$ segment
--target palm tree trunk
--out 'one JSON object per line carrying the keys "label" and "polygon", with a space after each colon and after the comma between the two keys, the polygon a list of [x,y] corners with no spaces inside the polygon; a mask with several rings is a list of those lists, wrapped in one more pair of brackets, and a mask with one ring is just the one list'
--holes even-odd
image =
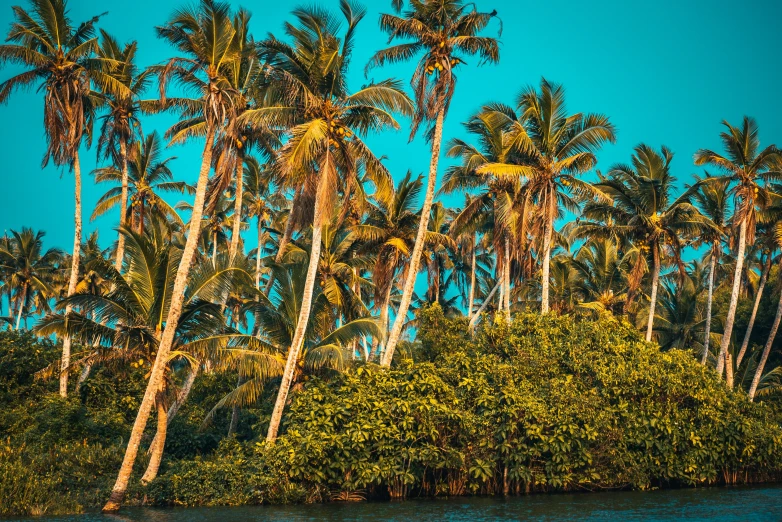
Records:
{"label": "palm tree trunk", "polygon": [[478,320],[490,301],[497,290],[497,289],[501,287],[501,281],[498,281],[493,288],[489,294],[487,295],[482,304],[473,316],[469,323],[469,328],[470,332],[472,332]]}
{"label": "palm tree trunk", "polygon": [[104,513],[118,510],[124,497],[143,434],[165,370],[182,310],[184,294],[198,243],[213,149],[214,129],[209,127],[206,140],[193,208],[191,215],[187,239],[178,268],[171,297],[171,301],[165,327],[142,402],[132,428],[124,458],[110,497],[103,509]]}
{"label": "palm tree trunk", "polygon": [[86,380],[88,378],[91,371],[91,363],[86,363],[81,372],[77,381],[75,391],[78,393],[82,385]]}
{"label": "palm tree trunk", "polygon": [[742,272],[746,245],[747,222],[745,217],[740,225],[739,239],[731,298],[728,311],[716,369],[717,373],[721,376],[724,368],[727,373],[732,373],[732,367],[725,367],[726,357],[730,343],[741,283]]}
{"label": "palm tree trunk", "polygon": [[506,320],[510,321],[510,251],[509,240],[506,233],[504,240],[504,302],[503,304],[505,312]]}
{"label": "palm tree trunk", "polygon": [[[198,366],[193,366],[188,374],[182,387],[178,393],[175,401],[168,409],[166,417],[168,426],[170,426],[173,420],[181,407],[186,401],[192,389],[195,380],[198,374]],[[150,446],[150,450],[156,444],[157,432]]]}
{"label": "palm tree trunk", "polygon": [[428,229],[430,214],[434,196],[442,137],[442,130],[444,118],[444,109],[440,108],[437,114],[432,143],[432,152],[425,199],[421,212],[421,216],[408,272],[408,276],[405,282],[399,308],[380,364],[385,367],[390,367],[394,352],[404,325],[411,300],[419,267],[421,255],[424,246],[425,236]]}
{"label": "palm tree trunk", "polygon": [[243,157],[240,156],[237,160],[236,171],[236,190],[234,206],[233,220],[233,224],[231,242],[229,249],[229,256],[232,262],[234,260],[238,251],[240,239],[241,229],[242,200],[243,196]]}
{"label": "palm tree trunk", "polygon": [[748,393],[750,401],[754,400],[754,397],[763,374],[764,367],[767,361],[770,351],[775,339],[782,317],[782,293],[780,293],[780,297],[775,318],[761,357],[755,372],[751,386]]}
{"label": "palm tree trunk", "polygon": [[[229,437],[236,432],[238,426],[239,416],[239,408],[236,404],[232,408],[231,418],[229,426],[228,435]],[[236,386],[237,388],[243,384],[243,380],[240,374],[237,379],[237,383]]]}
{"label": "palm tree trunk", "polygon": [[148,466],[141,480],[142,484],[146,485],[156,478],[162,458],[165,444],[168,424],[167,417],[167,413],[164,402],[164,392],[161,388],[156,397],[157,415],[157,431],[150,448],[151,454]]}
{"label": "palm tree trunk", "polygon": [[653,251],[652,284],[650,299],[650,307],[645,340],[651,342],[653,327],[659,281],[659,252],[658,245],[651,246]]}
{"label": "palm tree trunk", "polygon": [[[393,283],[389,282],[387,290],[380,305],[380,316],[381,330],[385,335],[388,331],[389,315],[389,305],[392,291],[393,287]],[[378,343],[380,344],[380,348],[379,353],[383,353],[382,340],[378,338]]]}
{"label": "palm tree trunk", "polygon": [[472,319],[472,315],[473,311],[476,279],[476,239],[473,233],[473,240],[471,262],[471,269],[470,284],[468,304],[468,321]]}
{"label": "palm tree trunk", "polygon": [[316,191],[313,224],[312,244],[301,307],[279,390],[271,418],[266,440],[272,442],[276,439],[281,421],[284,408],[292,382],[294,373],[308,323],[311,309],[313,293],[319,262],[321,248],[322,226],[322,200],[324,196],[330,165],[330,152],[327,145],[324,163]]}
{"label": "palm tree trunk", "polygon": [[22,285],[22,291],[20,299],[20,303],[15,328],[17,331],[20,329],[20,325],[27,294],[28,285],[26,281]]}
{"label": "palm tree trunk", "polygon": [[257,238],[258,244],[256,254],[255,278],[256,284],[256,288],[260,291],[261,269],[261,263],[263,247],[262,246],[262,218],[260,214],[257,218]]}
{"label": "palm tree trunk", "polygon": [[756,294],[752,312],[749,321],[745,335],[738,355],[736,359],[736,367],[738,368],[742,361],[748,346],[759,306],[770,268],[772,259],[771,253],[769,253],[765,262],[758,288]]}
{"label": "palm tree trunk", "polygon": [[[293,230],[293,221],[292,217],[297,201],[301,193],[301,185],[296,190],[293,198],[291,202],[291,208],[286,223],[284,232],[282,237],[280,240],[277,253],[275,257],[275,263],[280,264],[281,263],[288,244],[292,238]],[[273,278],[270,277],[265,290],[267,297],[273,286]]]}
{"label": "palm tree trunk", "polygon": [[[75,151],[73,159],[74,185],[74,198],[75,202],[74,213],[74,239],[71,262],[71,266],[67,297],[72,296],[75,292],[78,281],[79,275],[80,252],[82,229],[81,184],[81,177],[79,155],[78,151]],[[67,388],[70,362],[71,348],[71,337],[66,333],[63,339],[63,349],[61,361],[59,385],[59,392],[61,397],[67,397]],[[71,311],[72,307],[68,305],[65,310],[66,322]]]}
{"label": "palm tree trunk", "polygon": [[212,252],[211,259],[213,267],[216,267],[217,244],[217,231],[213,232],[213,239]]}
{"label": "palm tree trunk", "polygon": [[716,241],[712,248],[709,277],[707,302],[706,319],[704,338],[704,352],[701,359],[701,364],[705,365],[708,359],[709,351],[710,335],[712,315],[713,290],[714,286],[714,278],[716,263],[717,242]]}
{"label": "palm tree trunk", "polygon": [[[120,149],[120,155],[122,182],[122,187],[120,207],[120,227],[127,226],[125,221],[128,199],[128,174],[127,151],[127,144],[125,138],[122,138],[119,145]],[[119,232],[116,255],[115,267],[118,272],[121,271],[123,262],[125,245],[125,238],[123,234]]]}
{"label": "palm tree trunk", "polygon": [[545,314],[549,312],[549,291],[551,244],[553,232],[553,216],[547,217],[545,225],[544,238],[542,266],[541,289],[541,313]]}

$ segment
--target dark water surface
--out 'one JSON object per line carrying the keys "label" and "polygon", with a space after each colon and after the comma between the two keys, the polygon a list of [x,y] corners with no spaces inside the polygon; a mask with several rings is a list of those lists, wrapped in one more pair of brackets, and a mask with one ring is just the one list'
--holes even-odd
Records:
{"label": "dark water surface", "polygon": [[709,488],[644,492],[609,492],[585,494],[533,495],[524,497],[500,498],[457,498],[437,500],[414,500],[399,502],[334,503],[321,505],[268,506],[227,508],[128,508],[113,516],[94,514],[26,519],[44,522],[156,522],[323,521],[373,521],[386,520],[407,522],[416,520],[437,521],[483,521],[506,520],[551,521],[666,521],[692,520],[759,522],[782,521],[782,485],[751,487]]}

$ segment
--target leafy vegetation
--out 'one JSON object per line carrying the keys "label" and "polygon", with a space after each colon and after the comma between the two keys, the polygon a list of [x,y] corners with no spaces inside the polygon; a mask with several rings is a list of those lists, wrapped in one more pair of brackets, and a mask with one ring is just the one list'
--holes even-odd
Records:
{"label": "leafy vegetation", "polygon": [[[666,146],[639,144],[627,163],[596,171],[601,147],[617,138],[610,116],[569,110],[564,86],[545,79],[521,90],[515,106],[500,100],[475,108],[461,136],[443,137],[443,125],[468,59],[491,65],[500,60],[498,15],[461,0],[394,1],[379,23],[391,46],[376,52],[364,70],[410,62],[409,85],[392,77],[355,88],[348,80],[358,28],[367,13],[357,2],[338,0],[338,11],[320,7],[296,8],[282,30],[255,41],[249,11],[212,0],[177,9],[155,31],[172,49],[168,61],[147,66],[137,63],[138,42],[121,43],[99,28],[101,17],[74,24],[64,0],[32,0],[17,8],[0,59],[22,71],[0,83],[0,104],[26,86],[43,95],[47,160],[74,172],[74,243],[70,254],[44,245],[44,232],[23,228],[0,237],[0,499],[2,513],[70,512],[96,506],[116,512],[123,501],[199,505],[348,500],[426,495],[488,494],[733,483],[777,479],[780,471],[780,360],[782,208],[782,155],[776,145],[761,145],[757,122],[746,116],[738,126],[724,121],[723,151],[699,150],[693,163],[713,168],[680,187],[674,155]],[[403,118],[411,119],[410,140],[421,130],[432,151],[427,176],[391,173],[367,137],[401,129]],[[91,216],[118,214],[116,231],[82,238],[80,154],[96,135],[100,167],[91,174],[108,187]],[[165,145],[204,140],[196,185],[180,181],[177,160],[162,153]],[[175,120],[167,130],[149,130],[146,116],[166,112]],[[442,140],[453,162],[436,191]],[[453,208],[440,195],[464,195],[463,207]],[[426,273],[426,291],[415,282]]]}

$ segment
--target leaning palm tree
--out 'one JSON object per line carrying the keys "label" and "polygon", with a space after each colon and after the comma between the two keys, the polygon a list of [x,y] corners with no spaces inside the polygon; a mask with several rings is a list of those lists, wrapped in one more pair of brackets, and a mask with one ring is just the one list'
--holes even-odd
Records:
{"label": "leaning palm tree", "polygon": [[[57,305],[62,310],[69,302],[81,311],[67,320],[63,314],[49,314],[35,328],[40,335],[67,334],[92,348],[83,353],[81,363],[124,367],[130,362],[150,367],[156,359],[164,323],[169,315],[170,297],[175,282],[170,276],[180,262],[182,251],[171,244],[161,226],[143,235],[122,228],[119,232],[126,236],[127,251],[126,272],[122,274],[109,262],[101,257],[96,258],[88,267],[109,283],[109,292],[92,291],[88,286]],[[197,371],[199,361],[214,357],[218,350],[235,344],[229,342],[231,332],[226,327],[218,300],[231,284],[250,283],[250,275],[240,267],[225,263],[215,267],[208,263],[202,263],[191,272],[181,314],[176,326],[174,342],[166,360],[166,376],[172,373],[172,364],[179,360],[186,362],[192,372]],[[155,478],[162,457],[167,425],[167,396],[172,385],[165,377],[160,383],[155,398],[157,417],[157,432],[150,462],[142,480],[145,484]]]}
{"label": "leaning palm tree", "polygon": [[[142,136],[130,146],[124,156],[124,171],[115,167],[104,167],[96,169],[93,173],[97,183],[109,183],[119,185],[110,189],[99,198],[91,217],[93,220],[119,205],[123,224],[141,235],[145,229],[145,222],[158,218],[162,218],[181,223],[181,219],[174,207],[170,206],[162,196],[164,192],[194,195],[195,190],[185,182],[175,181],[169,163],[176,157],[161,158],[162,144],[157,132],[154,132],[146,137]],[[117,245],[124,245],[124,237]]]}
{"label": "leaning palm tree", "polygon": [[[196,112],[205,115],[206,138],[186,244],[176,272],[169,311],[145,393],[130,435],[124,459],[110,497],[102,509],[108,512],[118,510],[124,497],[143,433],[162,380],[181,315],[188,278],[196,251],[216,134],[235,125],[235,107],[232,97],[234,93],[221,73],[226,64],[236,58],[231,44],[236,32],[232,24],[229,5],[212,0],[202,0],[198,6],[179,9],[165,25],[157,29],[159,35],[174,45],[184,56],[174,58],[157,70],[160,74],[161,104],[165,107],[180,108],[185,116]],[[197,99],[165,98],[166,87],[172,78],[176,79],[181,87],[197,93]]]}
{"label": "leaning palm tree", "polygon": [[[648,145],[642,144],[636,147],[630,165],[614,165],[606,178],[595,186],[610,198],[614,203],[594,202],[587,204],[584,209],[584,215],[589,221],[579,227],[579,235],[609,235],[629,240],[641,250],[644,255],[638,257],[637,263],[649,265],[647,256],[651,256],[651,282],[650,301],[645,340],[650,341],[652,337],[660,272],[663,267],[660,255],[664,250],[683,273],[684,267],[681,260],[681,253],[686,241],[714,227],[710,221],[689,203],[690,190],[673,201],[671,193],[676,179],[670,174],[670,164],[673,158],[672,152],[663,146],[659,153]],[[635,291],[635,282],[631,281],[630,292]]]}
{"label": "leaning palm tree", "polygon": [[[102,122],[98,144],[98,155],[112,159],[120,174],[121,189],[120,194],[120,212],[119,227],[126,226],[126,215],[125,210],[128,206],[129,188],[128,157],[130,144],[140,134],[141,128],[140,118],[144,102],[140,101],[140,96],[149,83],[149,70],[140,70],[136,64],[137,42],[133,41],[123,47],[109,34],[101,30],[102,40],[98,52],[99,56],[118,63],[113,75],[127,88],[121,92],[113,92],[101,93],[101,98],[107,109],[107,113],[101,117]],[[124,235],[119,233],[115,261],[117,269],[121,270],[124,253]]]}
{"label": "leaning palm tree", "polygon": [[11,236],[4,241],[0,243],[0,272],[4,281],[8,285],[9,301],[11,301],[11,294],[15,293],[14,305],[16,309],[15,329],[19,331],[22,318],[36,299],[36,294],[40,294],[46,298],[51,294],[50,283],[62,258],[62,253],[57,249],[43,250],[43,231],[36,232],[28,228],[23,228],[21,232],[11,230]]}
{"label": "leaning palm tree", "polygon": [[[466,4],[460,0],[431,0],[412,2],[410,9],[401,16],[381,14],[380,28],[389,34],[389,43],[397,39],[407,41],[377,52],[367,65],[367,71],[372,67],[412,60],[421,55],[411,80],[417,108],[413,121],[411,139],[422,124],[431,126],[427,135],[431,140],[432,153],[423,206],[415,244],[410,261],[409,276],[405,281],[400,304],[386,347],[381,365],[389,367],[403,328],[412,297],[434,196],[442,136],[443,122],[451,102],[456,84],[455,68],[464,62],[462,57],[478,55],[483,62],[496,63],[499,59],[499,45],[496,39],[479,35],[497,13],[478,12],[473,4]],[[401,2],[394,7],[401,8]]]}
{"label": "leaning palm tree", "polygon": [[[496,176],[524,176],[527,180],[524,189],[533,203],[537,206],[543,234],[543,241],[539,256],[542,268],[541,279],[541,313],[547,313],[549,309],[549,273],[555,221],[563,206],[572,212],[578,209],[576,199],[608,201],[605,195],[577,177],[593,169],[597,162],[595,153],[605,142],[615,142],[615,130],[607,117],[599,114],[567,114],[564,88],[542,78],[539,92],[533,87],[528,87],[520,93],[518,100],[519,115],[510,122],[509,138],[521,159],[514,164],[490,163],[479,168],[478,172],[492,173]],[[505,112],[504,117],[514,117]]]}
{"label": "leaning palm tree", "polygon": [[773,196],[763,185],[768,181],[778,179],[782,174],[778,165],[779,157],[779,150],[773,144],[760,151],[759,130],[755,119],[745,116],[740,127],[735,127],[723,120],[726,131],[720,134],[726,152],[725,156],[704,148],[696,152],[694,158],[696,165],[712,165],[726,173],[723,179],[729,180],[734,185],[731,191],[734,201],[733,228],[738,230],[738,238],[736,242],[736,263],[729,307],[725,320],[723,336],[717,361],[717,372],[721,375],[724,367],[728,381],[732,386],[732,365],[726,365],[740,289],[746,245],[754,241],[757,210],[768,206]]}
{"label": "leaning palm tree", "polygon": [[699,211],[713,223],[715,228],[701,235],[693,246],[708,245],[709,269],[705,324],[704,329],[703,350],[701,358],[701,364],[705,365],[708,359],[711,331],[713,297],[715,273],[722,248],[722,241],[728,226],[729,204],[729,190],[730,180],[723,178],[713,180],[707,173],[705,178],[696,177],[697,189],[692,192],[692,201]]}
{"label": "leaning palm tree", "polygon": [[[22,66],[24,71],[0,83],[0,103],[6,103],[13,91],[39,85],[39,92],[44,92],[44,130],[47,141],[47,149],[43,159],[44,166],[52,159],[57,166],[68,165],[74,174],[75,211],[74,216],[74,238],[68,289],[69,294],[74,293],[78,278],[82,226],[81,205],[81,177],[79,149],[85,135],[89,136],[96,102],[91,83],[104,92],[127,93],[126,87],[110,75],[118,64],[114,60],[93,56],[98,48],[98,40],[95,36],[95,23],[99,20],[97,16],[75,27],[67,15],[66,0],[31,0],[32,8],[29,12],[20,7],[14,7],[14,21],[5,40],[9,43],[0,45],[0,65],[10,63]],[[63,340],[59,394],[66,397],[71,341],[67,335]]]}
{"label": "leaning palm tree", "polygon": [[268,62],[268,75],[275,78],[286,88],[277,95],[277,104],[249,109],[242,114],[240,122],[260,126],[291,125],[289,139],[278,152],[275,165],[283,185],[287,187],[301,185],[312,198],[312,243],[303,300],[267,435],[267,440],[272,442],[276,438],[296,365],[308,326],[322,243],[322,230],[340,188],[346,196],[357,181],[358,168],[363,167],[366,172],[376,174],[375,181],[380,191],[390,184],[390,175],[362,138],[367,132],[400,127],[394,117],[395,113],[412,114],[412,104],[394,79],[373,83],[352,94],[348,92],[346,78],[356,27],[365,14],[364,10],[357,10],[346,0],[341,0],[340,7],[348,27],[340,38],[338,18],[327,11],[316,9],[298,9],[293,12],[299,24],[285,26],[296,44],[291,46],[272,37],[260,45]]}

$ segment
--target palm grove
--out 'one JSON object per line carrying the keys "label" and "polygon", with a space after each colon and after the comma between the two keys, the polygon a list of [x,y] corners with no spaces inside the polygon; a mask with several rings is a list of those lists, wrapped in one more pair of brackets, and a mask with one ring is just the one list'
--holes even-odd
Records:
{"label": "palm grove", "polygon": [[[470,332],[482,320],[510,321],[513,312],[621,317],[665,349],[682,348],[750,398],[774,385],[778,369],[767,365],[782,314],[781,299],[765,343],[750,343],[762,297],[774,292],[782,233],[782,156],[773,145],[762,147],[754,119],[724,124],[722,151],[698,150],[693,163],[709,169],[681,189],[673,174],[673,153],[664,146],[637,145],[627,163],[596,170],[600,147],[615,140],[615,128],[605,114],[568,112],[564,87],[544,79],[511,99],[480,106],[457,137],[443,136],[443,124],[458,86],[456,74],[471,74],[470,65],[499,62],[498,16],[457,0],[394,3],[379,22],[389,41],[365,66],[375,76],[386,64],[408,63],[410,78],[373,81],[356,89],[346,81],[357,28],[366,14],[360,4],[340,0],[338,13],[319,8],[296,8],[280,34],[257,40],[249,33],[250,12],[210,0],[176,10],[155,32],[170,45],[171,59],[144,69],[136,62],[137,42],[121,43],[99,28],[100,16],[76,25],[68,18],[65,0],[31,0],[26,7],[14,7],[14,21],[0,50],[0,60],[21,70],[0,84],[0,102],[9,103],[16,91],[32,87],[44,99],[45,164],[51,161],[74,175],[74,243],[70,253],[43,246],[43,231],[12,231],[0,241],[0,269],[8,329],[27,329],[59,340],[62,358],[40,374],[58,376],[60,396],[75,392],[97,367],[146,367],[146,389],[128,440],[124,459],[105,511],[120,508],[151,415],[157,420],[143,483],[154,481],[163,455],[168,423],[185,401],[199,373],[231,372],[237,376],[234,389],[213,406],[232,409],[231,431],[235,430],[240,408],[254,404],[270,389],[276,397],[266,428],[268,441],[276,440],[289,395],[307,375],[373,361],[387,368],[410,344],[399,340],[414,333],[421,311],[437,302],[448,317],[466,316]],[[410,138],[426,139],[432,159],[424,175],[393,176],[365,140],[368,135],[400,130],[410,120]],[[105,192],[91,215],[119,215],[110,249],[102,250],[95,235],[82,237],[80,153],[92,146],[103,166],[91,173]],[[193,141],[204,144],[195,186],[176,179],[176,162],[165,146]],[[142,125],[147,114],[174,113],[177,122],[161,134]],[[438,195],[462,195],[465,205],[453,209],[436,200]],[[750,318],[737,330],[737,311],[744,300],[752,302]],[[437,170],[442,154],[455,160],[452,167]],[[172,207],[171,197],[189,200]]]}

